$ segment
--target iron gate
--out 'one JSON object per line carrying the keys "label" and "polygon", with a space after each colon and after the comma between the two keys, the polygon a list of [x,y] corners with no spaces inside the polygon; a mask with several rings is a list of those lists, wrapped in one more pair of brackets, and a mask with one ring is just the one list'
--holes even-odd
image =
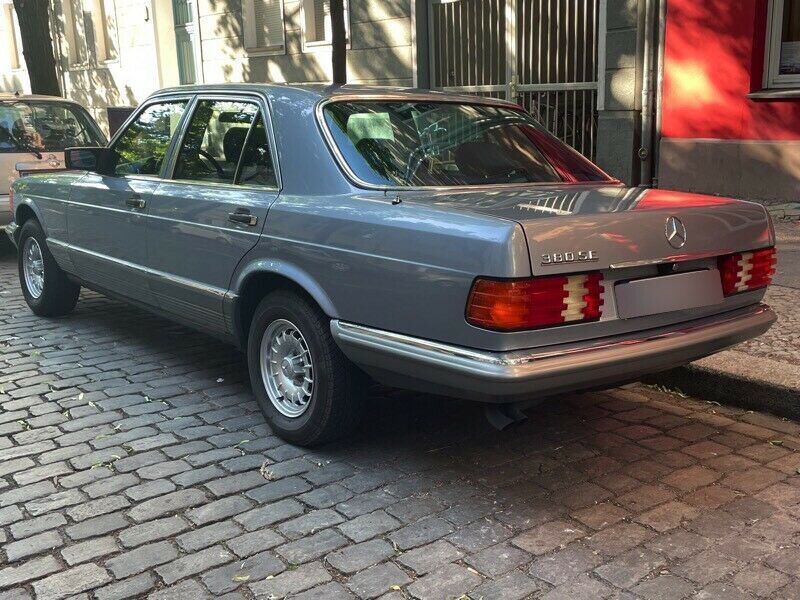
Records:
{"label": "iron gate", "polygon": [[590,158],[594,158],[597,123],[598,96],[601,55],[604,45],[600,34],[605,10],[605,0],[429,0],[430,68],[433,87],[442,90],[511,99],[521,104],[551,132]]}

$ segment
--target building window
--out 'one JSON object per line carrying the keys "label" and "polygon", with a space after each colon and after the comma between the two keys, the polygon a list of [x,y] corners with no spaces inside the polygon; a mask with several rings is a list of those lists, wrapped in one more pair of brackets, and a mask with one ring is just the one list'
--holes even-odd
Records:
{"label": "building window", "polygon": [[117,59],[117,37],[116,18],[113,0],[83,0],[84,10],[85,29],[87,33],[87,45],[94,48],[96,60],[100,62],[112,61]]}
{"label": "building window", "polygon": [[283,53],[285,49],[284,19],[283,0],[242,0],[244,32],[244,45],[249,54],[270,54]]}
{"label": "building window", "polygon": [[[330,0],[302,0],[303,16],[302,20],[304,37],[304,47],[312,47],[316,46],[329,45],[332,40],[332,30],[330,14]],[[350,33],[349,18],[349,0],[344,0],[345,34],[349,44]]]}
{"label": "building window", "polygon": [[114,0],[63,0],[62,5],[67,50],[70,66],[83,66],[88,64],[92,56],[96,62],[106,62],[118,59],[116,16],[114,5]]}
{"label": "building window", "polygon": [[10,69],[12,70],[22,69],[24,63],[19,26],[13,6],[10,2],[2,4],[2,25],[3,36],[6,41],[6,55]]}
{"label": "building window", "polygon": [[771,0],[769,4],[769,27],[767,39],[768,44],[766,56],[765,81],[765,88],[790,88],[800,87],[800,0]]}

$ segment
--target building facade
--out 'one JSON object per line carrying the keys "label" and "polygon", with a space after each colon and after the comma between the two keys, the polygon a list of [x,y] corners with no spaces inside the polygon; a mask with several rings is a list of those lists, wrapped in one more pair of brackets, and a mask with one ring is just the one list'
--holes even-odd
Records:
{"label": "building facade", "polygon": [[[52,29],[63,94],[87,107],[103,126],[107,126],[107,107],[136,105],[155,90],[168,86],[198,82],[259,81],[299,83],[331,80],[331,35],[328,0],[51,0]],[[352,0],[346,2],[348,42],[348,79],[354,83],[409,86],[413,83],[411,39],[412,1]],[[0,90],[25,92],[29,89],[14,12],[10,0],[1,0],[3,9],[0,21],[0,38],[5,40],[12,59],[0,67]]]}
{"label": "building facade", "polygon": [[[427,87],[511,99],[523,105],[551,131],[624,182],[770,201],[792,199],[800,181],[800,0],[743,0],[739,2],[682,0],[345,0],[348,82],[378,85]],[[54,46],[64,95],[85,105],[106,128],[111,107],[133,107],[158,88],[192,82],[322,82],[331,80],[331,32],[328,0],[50,0]],[[0,90],[28,91],[27,75],[11,0],[0,0]]]}
{"label": "building facade", "polygon": [[733,11],[731,3],[720,0],[669,0],[667,4],[664,58],[663,98],[658,181],[660,186],[775,202],[795,201],[800,190],[800,0],[740,0]]}

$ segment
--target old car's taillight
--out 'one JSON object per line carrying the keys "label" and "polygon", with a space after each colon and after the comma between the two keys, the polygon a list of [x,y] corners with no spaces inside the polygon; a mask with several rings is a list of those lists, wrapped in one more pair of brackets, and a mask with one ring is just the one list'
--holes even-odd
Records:
{"label": "old car's taillight", "polygon": [[10,212],[13,216],[14,212],[14,202],[13,198],[14,194],[13,189],[9,189],[8,197]]}
{"label": "old car's taillight", "polygon": [[503,331],[523,330],[569,323],[599,320],[603,303],[602,275],[598,273],[509,280],[479,278],[475,281],[469,296],[466,314],[467,322],[481,328]]}
{"label": "old car's taillight", "polygon": [[723,291],[726,296],[765,287],[770,284],[775,271],[775,267],[777,260],[775,247],[748,252],[738,253],[718,257],[718,266],[721,276]]}

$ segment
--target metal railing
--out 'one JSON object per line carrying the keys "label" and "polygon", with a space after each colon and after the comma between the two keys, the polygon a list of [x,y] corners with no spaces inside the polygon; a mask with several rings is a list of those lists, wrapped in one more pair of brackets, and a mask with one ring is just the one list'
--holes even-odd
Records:
{"label": "metal railing", "polygon": [[434,87],[448,91],[511,99],[521,104],[552,133],[591,159],[595,153],[599,81],[602,47],[600,29],[605,0],[430,0],[430,69]]}

